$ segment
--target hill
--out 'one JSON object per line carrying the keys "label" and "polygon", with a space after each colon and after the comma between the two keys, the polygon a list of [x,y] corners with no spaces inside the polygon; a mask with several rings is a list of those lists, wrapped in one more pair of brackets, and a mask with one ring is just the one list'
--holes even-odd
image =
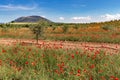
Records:
{"label": "hill", "polygon": [[53,22],[49,20],[40,16],[28,16],[24,17],[20,17],[10,22],[33,22],[33,23],[43,20],[41,21]]}

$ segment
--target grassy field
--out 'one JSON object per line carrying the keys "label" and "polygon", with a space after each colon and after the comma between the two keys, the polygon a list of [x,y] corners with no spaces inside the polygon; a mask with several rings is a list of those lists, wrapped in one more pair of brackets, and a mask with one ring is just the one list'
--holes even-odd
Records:
{"label": "grassy field", "polygon": [[[120,28],[118,27],[110,27],[110,30],[108,26],[107,30],[108,29],[107,31],[105,27],[105,30],[104,28],[99,26],[93,27],[78,27],[77,29],[73,27],[69,27],[65,29],[64,28],[66,27],[62,27],[63,26],[59,27],[45,27],[43,33],[44,31],[44,38],[41,39],[51,40],[55,40],[70,41],[88,42],[95,42],[110,43],[120,43]],[[31,39],[35,38],[35,36],[31,30],[30,28],[20,28],[14,27],[16,28],[0,28],[0,37],[3,38],[15,38],[22,39],[20,38],[24,39],[22,38],[27,39]]]}
{"label": "grassy field", "polygon": [[22,38],[26,39],[30,39],[34,38],[34,34],[32,32],[29,28],[6,28],[8,29],[4,28],[0,28],[0,38],[15,38],[22,39],[20,38],[24,39]]}
{"label": "grassy field", "polygon": [[[104,49],[92,49],[88,47],[83,49],[75,48],[74,49],[70,48],[63,48],[63,45],[57,46],[54,43],[54,46],[50,46],[50,43],[46,46],[44,42],[42,44],[35,46],[37,45],[31,45],[31,44],[26,46],[24,43],[20,44],[19,43],[15,43],[11,45],[0,45],[0,80],[119,80],[120,78],[120,60],[118,51],[114,52],[110,51],[104,51]],[[72,24],[68,25],[65,25],[61,24],[63,25],[49,26],[44,26],[42,37],[42,38],[39,39],[51,40],[70,41],[89,42],[110,43],[120,43],[120,28],[118,25],[110,26],[91,24],[87,24],[83,25],[79,24],[79,25]],[[0,38],[4,38],[5,39],[9,38],[20,39],[34,39],[35,35],[30,28],[31,24],[4,24],[4,26],[0,24]],[[32,24],[33,28],[35,24]]]}
{"label": "grassy field", "polygon": [[97,49],[90,49],[90,48],[82,50],[78,49],[75,49],[63,48],[63,45],[59,46],[59,47],[55,45],[52,48],[49,44],[46,46],[45,47],[43,42],[42,44],[37,46],[31,45],[25,46],[23,42],[20,46],[20,44],[16,44],[9,46],[0,46],[0,80],[119,80],[120,78],[120,57],[119,59],[120,54],[110,53],[106,53],[108,52],[104,51],[101,49],[95,50]]}

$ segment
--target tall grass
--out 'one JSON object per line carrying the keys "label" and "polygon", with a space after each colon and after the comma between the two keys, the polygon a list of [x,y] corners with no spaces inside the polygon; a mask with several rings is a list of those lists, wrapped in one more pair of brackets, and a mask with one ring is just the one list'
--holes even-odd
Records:
{"label": "tall grass", "polygon": [[[64,28],[66,27],[45,27],[42,31],[42,35],[43,35],[41,39],[54,40],[72,41],[88,42],[95,42],[110,43],[120,43],[120,28],[104,26],[104,27],[97,26],[95,27],[77,27],[79,28],[70,27]],[[33,34],[32,30],[31,30],[28,28],[18,28],[12,27],[14,28],[0,28],[0,38],[11,38],[26,39],[32,39],[34,38],[35,40],[35,34]],[[110,28],[111,29],[106,29],[106,28]]]}
{"label": "tall grass", "polygon": [[55,45],[51,47],[50,45],[44,46],[44,43],[43,45],[33,46],[23,46],[19,44],[11,46],[0,46],[0,79],[3,80],[119,80],[120,78],[120,61],[119,54],[115,54],[106,53],[106,52],[102,50],[98,50],[94,49],[93,50],[89,49],[88,50],[84,49],[83,50],[75,49],[71,49],[65,48],[63,50],[62,46],[58,47]]}

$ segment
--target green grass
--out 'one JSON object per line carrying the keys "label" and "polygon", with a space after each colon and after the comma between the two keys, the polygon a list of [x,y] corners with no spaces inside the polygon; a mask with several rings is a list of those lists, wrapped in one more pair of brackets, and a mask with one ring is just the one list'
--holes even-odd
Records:
{"label": "green grass", "polygon": [[117,80],[117,78],[120,78],[120,59],[119,54],[114,54],[110,55],[109,53],[105,54],[105,52],[101,50],[95,51],[74,49],[63,49],[59,47],[54,46],[54,47],[40,45],[38,46],[22,46],[18,44],[17,45],[9,46],[0,46],[0,79],[3,80],[89,80],[90,78],[94,80],[102,80],[102,78],[105,78],[106,80],[110,80],[112,75],[115,78],[112,80]]}

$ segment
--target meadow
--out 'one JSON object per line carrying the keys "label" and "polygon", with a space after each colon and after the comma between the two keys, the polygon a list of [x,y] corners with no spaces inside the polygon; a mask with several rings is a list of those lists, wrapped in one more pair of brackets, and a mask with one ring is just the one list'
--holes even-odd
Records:
{"label": "meadow", "polygon": [[[87,42],[101,42],[105,43],[103,42],[112,43],[119,43],[120,41],[120,30],[118,29],[115,31],[106,31],[99,28],[98,29],[94,28],[90,28],[82,29],[81,28],[77,29],[71,28],[65,33],[63,31],[61,27],[59,27],[54,30],[52,29],[54,28],[49,27],[45,29],[44,38],[44,39],[49,40],[57,40],[68,41],[72,41]],[[0,37],[3,38],[14,38],[18,39],[16,38],[21,39],[19,38],[24,39],[34,39],[35,36],[29,28],[9,28],[7,29],[0,29]]]}
{"label": "meadow", "polygon": [[[23,42],[17,43],[19,42],[15,42],[12,44],[0,44],[0,80],[119,80],[120,78],[120,57],[119,59],[120,53],[119,45],[120,41],[120,32],[119,21],[113,22],[115,21],[111,21],[111,22],[102,23],[80,24],[60,24],[62,23],[56,24],[50,24],[45,26],[41,25],[45,28],[41,31],[43,32],[42,37],[40,36],[39,40],[42,40],[41,43],[36,44],[30,43]],[[26,39],[28,40],[35,39],[35,34],[31,29],[31,25],[33,29],[36,24],[21,24],[15,23],[17,24],[1,24],[0,27],[0,38],[3,39],[15,39],[13,40],[22,39]],[[93,44],[93,47],[86,46],[82,46],[83,48],[68,44],[68,48],[62,43],[67,41],[74,41],[70,43],[79,42],[81,42],[81,46],[83,42],[103,43],[109,44],[109,43],[113,44],[114,42],[115,48],[110,48],[114,46],[106,47],[108,45],[101,45],[102,48],[95,48],[95,44]],[[43,41],[51,41],[49,42],[56,41],[60,41],[59,45],[56,43],[47,43]]]}
{"label": "meadow", "polygon": [[[64,24],[62,23],[52,24],[43,25],[41,26],[45,29],[42,30],[43,34],[43,37],[41,39],[47,40],[51,40],[68,41],[72,41],[87,42],[91,42],[108,43],[120,43],[120,25],[119,27],[120,22],[118,21],[112,21],[110,22],[101,23],[79,24]],[[16,23],[12,24],[0,25],[0,37],[3,38],[11,38],[26,39],[24,38],[29,39],[34,39],[35,37],[35,33],[34,35],[31,29],[32,27],[36,26],[35,22],[34,24],[25,24],[19,23],[21,24]]]}
{"label": "meadow", "polygon": [[15,43],[12,45],[7,44],[9,45],[0,46],[0,79],[3,80],[119,80],[120,78],[120,57],[119,59],[120,54],[119,50],[114,51],[117,53],[109,52],[108,50],[108,52],[101,49],[96,49],[89,47],[85,47],[84,49],[64,47],[63,43],[61,41],[60,45],[58,45],[55,43],[54,42],[52,47],[51,44],[49,44],[45,45],[45,42],[41,42],[40,44],[36,45],[27,45],[24,42],[20,43]]}

